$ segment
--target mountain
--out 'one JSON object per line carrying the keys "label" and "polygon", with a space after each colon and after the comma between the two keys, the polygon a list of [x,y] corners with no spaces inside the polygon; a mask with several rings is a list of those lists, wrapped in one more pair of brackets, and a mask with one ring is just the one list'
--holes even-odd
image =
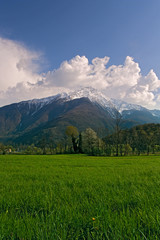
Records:
{"label": "mountain", "polygon": [[66,126],[73,125],[77,127],[79,131],[82,131],[89,127],[93,129],[101,136],[106,135],[108,131],[114,128],[114,123],[118,112],[121,113],[123,121],[123,128],[128,128],[139,124],[150,123],[160,123],[160,110],[149,110],[141,106],[127,103],[126,102],[108,98],[100,92],[92,88],[84,88],[68,93],[63,93],[53,96],[41,99],[35,99],[18,103],[16,103],[6,106],[0,108],[0,140],[4,142],[9,141],[17,143],[35,143],[41,139],[44,135],[48,138],[53,138],[55,143],[64,138]]}

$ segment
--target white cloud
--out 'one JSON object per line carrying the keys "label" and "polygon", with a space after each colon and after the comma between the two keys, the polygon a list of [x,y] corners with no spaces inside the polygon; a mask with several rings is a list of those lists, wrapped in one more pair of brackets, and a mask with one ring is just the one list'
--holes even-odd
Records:
{"label": "white cloud", "polygon": [[140,75],[140,69],[137,63],[135,63],[131,57],[127,57],[124,65],[117,66],[113,65],[107,69],[106,66],[109,61],[109,57],[99,58],[98,57],[93,59],[90,65],[88,60],[85,56],[79,57],[81,56],[77,56],[69,61],[66,61],[62,63],[59,69],[48,72],[45,77],[45,83],[51,86],[63,86],[71,88],[83,86],[91,86],[100,89],[117,87],[126,86],[133,86],[137,81]]}
{"label": "white cloud", "polygon": [[156,105],[155,96],[153,92],[149,91],[149,89],[147,85],[145,86],[139,85],[135,85],[134,87],[128,90],[128,95],[127,93],[124,99],[125,100],[128,102],[141,105],[148,108],[154,108]]}
{"label": "white cloud", "polygon": [[148,86],[148,91],[157,91],[158,88],[160,88],[160,81],[154,72],[153,69],[151,69],[147,76],[143,77],[140,78],[138,82],[138,85],[144,86]]}
{"label": "white cloud", "polygon": [[38,66],[34,61],[39,59],[40,55],[36,52],[30,51],[27,49],[21,44],[7,39],[1,38],[0,39],[0,89],[4,91],[8,89],[8,87],[13,87],[18,83],[24,82],[22,83],[24,83],[28,81],[35,83],[36,82],[38,77],[40,77],[36,73]]}
{"label": "white cloud", "polygon": [[157,96],[158,92],[160,89],[160,81],[152,69],[147,76],[142,76],[141,71],[139,64],[134,61],[132,57],[127,56],[125,60],[124,65],[113,65],[107,68],[106,66],[110,57],[98,58],[93,59],[91,65],[85,56],[77,56],[70,61],[66,61],[62,63],[59,69],[49,72],[45,75],[44,86],[57,87],[63,87],[72,89],[81,87],[90,86],[100,90],[109,97],[120,99],[128,102],[142,105],[149,108],[159,107],[159,99]]}
{"label": "white cloud", "polygon": [[114,65],[107,67],[109,61],[109,57],[99,58],[94,58],[90,64],[88,60],[85,56],[77,56],[70,60],[62,63],[58,69],[39,75],[37,70],[39,66],[36,62],[41,56],[37,53],[29,50],[19,43],[9,40],[0,38],[0,105],[3,105],[28,99],[45,97],[56,94],[63,91],[76,88],[90,86],[100,90],[109,97],[115,98],[145,106],[149,108],[160,107],[160,99],[159,95],[160,89],[160,81],[152,69],[146,76],[142,76],[138,62],[137,64],[132,57],[127,56],[123,65]]}

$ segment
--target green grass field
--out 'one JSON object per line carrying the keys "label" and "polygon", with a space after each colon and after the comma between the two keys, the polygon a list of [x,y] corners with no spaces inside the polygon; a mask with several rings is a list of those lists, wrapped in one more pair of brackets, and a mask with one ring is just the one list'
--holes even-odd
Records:
{"label": "green grass field", "polygon": [[54,240],[90,239],[113,239],[117,240],[138,239],[160,239],[160,157],[156,156],[125,157],[119,158],[109,157],[90,157],[83,155],[65,155],[43,156],[25,156],[8,155],[4,156],[0,156],[0,239],[49,239]]}

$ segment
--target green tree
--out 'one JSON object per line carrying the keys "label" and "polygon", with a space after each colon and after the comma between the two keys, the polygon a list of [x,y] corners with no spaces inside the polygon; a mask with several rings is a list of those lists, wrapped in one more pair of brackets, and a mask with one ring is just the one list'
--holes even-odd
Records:
{"label": "green tree", "polygon": [[137,154],[139,155],[142,153],[140,152],[145,152],[145,151],[147,148],[147,136],[146,132],[142,129],[141,129],[137,131],[137,143],[136,141],[137,145],[136,147],[137,151]]}
{"label": "green tree", "polygon": [[82,134],[80,132],[79,137],[78,145],[79,153],[83,153],[82,146]]}
{"label": "green tree", "polygon": [[44,156],[46,153],[46,148],[47,142],[45,134],[43,137],[42,135],[42,137],[38,143],[38,146],[42,149]]}
{"label": "green tree", "polygon": [[76,127],[72,126],[67,126],[66,129],[65,134],[70,137],[71,137],[73,148],[75,153],[79,152],[78,151],[78,139],[77,139],[79,135],[78,129]]}
{"label": "green tree", "polygon": [[87,154],[95,155],[95,151],[97,151],[98,145],[98,138],[96,133],[93,129],[89,128],[88,127],[85,131],[84,133],[83,131],[83,146],[84,152],[89,153]]}

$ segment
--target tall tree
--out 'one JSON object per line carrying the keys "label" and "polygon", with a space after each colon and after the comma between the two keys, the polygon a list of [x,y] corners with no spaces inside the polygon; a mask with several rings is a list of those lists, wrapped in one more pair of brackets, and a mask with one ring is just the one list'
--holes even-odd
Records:
{"label": "tall tree", "polygon": [[114,129],[115,141],[116,155],[117,156],[119,155],[119,151],[120,139],[121,135],[120,137],[121,129],[122,119],[122,115],[117,111],[116,110],[115,117],[115,125]]}
{"label": "tall tree", "polygon": [[78,145],[79,153],[83,153],[82,146],[82,134],[80,132],[79,137]]}
{"label": "tall tree", "polygon": [[84,133],[83,131],[83,146],[84,152],[88,153],[92,155],[94,155],[95,150],[98,148],[98,138],[96,133],[93,129],[89,128],[88,127],[85,131]]}
{"label": "tall tree", "polygon": [[79,152],[78,151],[78,139],[77,139],[79,134],[78,129],[74,126],[68,126],[67,125],[66,130],[65,132],[67,136],[71,137],[73,148],[75,153]]}

